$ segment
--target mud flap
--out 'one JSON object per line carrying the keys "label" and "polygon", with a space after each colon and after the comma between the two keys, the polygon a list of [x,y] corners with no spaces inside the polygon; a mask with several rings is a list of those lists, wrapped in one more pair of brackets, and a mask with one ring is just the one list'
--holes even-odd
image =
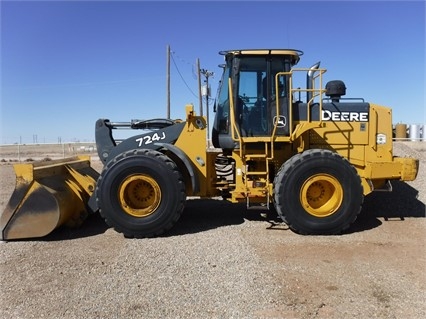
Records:
{"label": "mud flap", "polygon": [[54,161],[19,164],[14,165],[16,177],[16,186],[6,207],[0,216],[1,240],[6,240],[43,237],[47,235],[57,228],[63,225],[74,227],[81,225],[88,214],[87,202],[94,190],[99,173],[90,166],[90,156],[78,156]]}

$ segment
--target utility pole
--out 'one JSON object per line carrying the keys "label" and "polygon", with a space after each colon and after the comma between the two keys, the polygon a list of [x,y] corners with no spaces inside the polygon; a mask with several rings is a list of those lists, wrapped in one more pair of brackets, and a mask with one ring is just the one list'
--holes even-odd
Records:
{"label": "utility pole", "polygon": [[200,62],[198,58],[197,59],[196,63],[197,67],[197,73],[198,85],[199,103],[199,115],[202,116],[203,116],[203,111],[202,96],[201,81],[201,77]]}
{"label": "utility pole", "polygon": [[167,112],[166,110],[167,115],[167,119],[170,119],[170,47],[168,44],[167,49],[167,63],[166,78],[167,84],[166,83],[167,105],[166,103]]}
{"label": "utility pole", "polygon": [[209,77],[214,75],[214,72],[206,70],[207,69],[201,69],[200,71],[203,76],[204,74],[205,80],[205,89],[204,94],[206,98],[206,107],[207,127],[207,138],[209,141],[210,137],[209,118],[209,100],[210,94],[209,89],[209,85],[208,81]]}

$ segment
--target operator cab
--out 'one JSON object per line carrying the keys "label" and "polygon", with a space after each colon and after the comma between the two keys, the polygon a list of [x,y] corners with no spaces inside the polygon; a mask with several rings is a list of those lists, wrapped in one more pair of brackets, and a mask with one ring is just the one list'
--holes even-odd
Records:
{"label": "operator cab", "polygon": [[[218,148],[231,149],[238,147],[236,138],[267,137],[274,135],[289,136],[289,130],[288,108],[289,102],[289,73],[292,67],[297,64],[303,52],[296,50],[279,49],[275,50],[234,50],[218,52],[226,58],[215,104],[216,115],[213,127],[212,138],[213,145]],[[231,136],[234,129],[234,138]]]}

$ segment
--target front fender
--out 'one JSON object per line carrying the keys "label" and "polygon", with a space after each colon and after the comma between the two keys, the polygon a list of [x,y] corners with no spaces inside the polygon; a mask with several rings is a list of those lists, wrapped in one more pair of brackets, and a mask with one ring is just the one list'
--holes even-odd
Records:
{"label": "front fender", "polygon": [[181,160],[183,164],[184,164],[189,175],[190,176],[193,193],[194,194],[198,193],[200,190],[199,180],[196,178],[196,174],[193,166],[187,155],[179,148],[174,145],[165,143],[156,143],[156,145],[167,150],[172,153]]}

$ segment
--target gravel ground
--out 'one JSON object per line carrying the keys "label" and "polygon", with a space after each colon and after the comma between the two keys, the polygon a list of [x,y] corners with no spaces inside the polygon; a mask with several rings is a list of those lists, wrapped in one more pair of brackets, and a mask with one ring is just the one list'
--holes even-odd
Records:
{"label": "gravel ground", "polygon": [[[340,236],[303,236],[295,234],[277,220],[263,218],[257,211],[246,211],[244,205],[234,205],[218,200],[189,200],[183,216],[175,227],[166,236],[152,239],[127,239],[110,228],[97,216],[92,217],[78,230],[60,229],[43,239],[27,241],[0,242],[1,302],[1,318],[85,318],[274,318],[426,318],[426,279],[425,218],[426,186],[425,181],[426,143],[398,142],[395,146],[395,153],[404,156],[414,156],[421,160],[419,176],[416,181],[405,183],[393,183],[394,193],[373,193],[366,198],[361,215],[348,232]],[[11,164],[2,164],[0,170],[2,179],[0,206],[2,212],[14,187],[14,178]],[[101,163],[94,161],[93,166],[98,169]]]}

